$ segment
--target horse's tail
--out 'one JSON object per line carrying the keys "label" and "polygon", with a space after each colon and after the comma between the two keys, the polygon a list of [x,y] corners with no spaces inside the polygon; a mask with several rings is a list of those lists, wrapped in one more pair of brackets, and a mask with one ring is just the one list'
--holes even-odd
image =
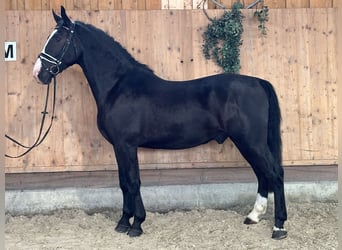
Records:
{"label": "horse's tail", "polygon": [[277,173],[282,173],[282,148],[281,131],[280,127],[281,121],[281,114],[278,99],[274,89],[272,85],[268,82],[264,80],[259,81],[267,94],[269,103],[269,108],[268,129],[268,133],[267,142],[271,152],[277,164],[276,168],[280,169],[275,169]]}

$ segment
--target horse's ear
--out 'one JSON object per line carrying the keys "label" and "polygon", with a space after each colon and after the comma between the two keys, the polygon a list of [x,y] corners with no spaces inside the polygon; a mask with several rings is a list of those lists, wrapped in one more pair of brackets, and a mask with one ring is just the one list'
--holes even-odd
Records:
{"label": "horse's ear", "polygon": [[66,15],[66,11],[64,7],[65,6],[61,6],[61,16],[63,20],[64,26],[67,26],[68,27],[71,23],[72,22],[68,16]]}
{"label": "horse's ear", "polygon": [[54,10],[52,10],[53,16],[57,24],[58,22],[59,24],[59,22],[62,18],[56,14]]}

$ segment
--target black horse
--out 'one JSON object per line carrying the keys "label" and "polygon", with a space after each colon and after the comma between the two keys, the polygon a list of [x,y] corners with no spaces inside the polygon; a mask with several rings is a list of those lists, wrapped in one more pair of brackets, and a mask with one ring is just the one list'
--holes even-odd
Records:
{"label": "black horse", "polygon": [[[151,69],[135,60],[120,44],[104,32],[91,25],[69,19],[63,7],[61,7],[61,17],[52,12],[57,25],[51,34],[38,58],[33,70],[33,76],[43,84],[49,84],[54,77],[68,67],[74,64],[80,65],[88,81],[96,102],[98,110],[97,123],[101,134],[113,145],[119,170],[120,187],[123,193],[123,214],[116,227],[117,232],[126,232],[131,236],[138,236],[142,234],[141,225],[146,215],[140,192],[140,180],[137,153],[138,147],[166,149],[183,149],[206,143],[212,139],[221,144],[229,137],[252,167],[258,179],[258,193],[254,208],[245,220],[246,224],[257,223],[266,210],[268,193],[274,191],[275,221],[272,237],[278,239],[286,237],[287,233],[283,226],[287,218],[284,191],[283,170],[281,164],[280,110],[275,92],[271,84],[264,80],[247,76],[232,74],[221,74],[183,82],[166,81],[155,75]],[[128,222],[134,216],[133,223]]]}

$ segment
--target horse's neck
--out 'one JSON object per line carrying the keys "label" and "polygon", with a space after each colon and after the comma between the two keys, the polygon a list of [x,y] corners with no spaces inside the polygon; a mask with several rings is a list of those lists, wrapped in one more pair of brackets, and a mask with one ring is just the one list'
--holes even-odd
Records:
{"label": "horse's neck", "polygon": [[98,106],[101,106],[105,101],[109,91],[114,87],[118,80],[119,76],[114,68],[110,69],[112,70],[110,73],[108,65],[103,67],[97,64],[96,58],[92,58],[92,60],[88,58],[85,62],[81,61],[79,64],[83,70],[93,94],[93,95]]}
{"label": "horse's neck", "polygon": [[91,48],[84,47],[82,55],[78,62],[82,69],[87,79],[93,94],[98,107],[102,106],[105,102],[108,94],[113,88],[125,72],[127,72],[129,65],[125,67],[123,65],[118,58],[113,58],[109,57],[105,59],[106,51],[105,53],[106,48],[101,47],[98,43],[96,46],[97,50],[95,51]]}

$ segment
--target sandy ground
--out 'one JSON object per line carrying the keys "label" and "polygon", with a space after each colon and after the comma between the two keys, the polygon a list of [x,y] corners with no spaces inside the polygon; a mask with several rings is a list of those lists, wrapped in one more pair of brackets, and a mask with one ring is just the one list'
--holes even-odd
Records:
{"label": "sandy ground", "polygon": [[288,219],[286,226],[289,233],[287,238],[279,241],[271,239],[271,231],[273,224],[273,207],[269,206],[267,213],[258,225],[244,225],[243,220],[251,207],[236,207],[229,210],[212,210],[208,209],[187,211],[171,211],[167,213],[147,213],[147,219],[143,225],[144,233],[140,238],[130,238],[126,235],[114,232],[114,227],[120,215],[120,211],[106,211],[88,214],[80,210],[61,210],[49,215],[19,216],[6,215],[5,236],[6,249],[137,249],[211,249],[215,250],[224,249],[337,249],[337,203],[288,203]]}

